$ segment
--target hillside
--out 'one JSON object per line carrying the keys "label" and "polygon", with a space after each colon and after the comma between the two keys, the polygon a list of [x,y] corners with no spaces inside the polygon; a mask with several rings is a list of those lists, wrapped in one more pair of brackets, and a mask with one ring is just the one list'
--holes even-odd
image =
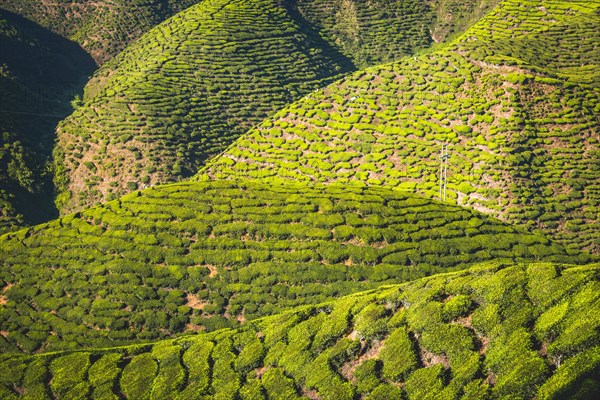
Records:
{"label": "hillside", "polygon": [[0,237],[0,276],[3,310],[0,314],[0,348],[4,351],[47,351],[84,347],[98,347],[165,337],[191,330],[214,330],[285,310],[301,304],[313,304],[351,293],[444,271],[464,268],[475,263],[489,260],[506,261],[542,260],[583,263],[590,261],[590,255],[570,253],[543,237],[526,233],[478,213],[393,191],[375,188],[279,186],[238,182],[197,183],[166,185],[131,194],[117,201],[51,222]]}
{"label": "hillside", "polygon": [[443,42],[452,36],[462,32],[470,25],[474,23],[497,4],[500,0],[437,0],[433,1],[413,0],[361,1],[353,0],[299,0],[288,2],[291,9],[296,11],[326,40],[352,61],[359,68],[396,60],[437,43]]}
{"label": "hillside", "polygon": [[599,2],[523,1],[506,0],[452,44],[440,51],[362,70],[308,96],[282,110],[253,129],[202,170],[198,179],[252,178],[270,182],[285,180],[389,187],[418,192],[430,197],[439,197],[440,150],[443,144],[449,145],[448,200],[533,229],[541,229],[563,244],[598,253],[600,240],[600,177],[598,123],[600,112],[600,89],[597,84],[600,58],[594,27],[600,25]]}
{"label": "hillside", "polygon": [[70,102],[83,86],[83,81],[97,67],[92,59],[77,45],[17,15],[0,9],[0,183],[0,233],[20,223],[34,224],[56,217],[56,211],[53,205],[52,177],[48,172],[55,131],[58,121],[72,111]]}
{"label": "hillside", "polygon": [[62,212],[83,208],[103,199],[111,200],[136,188],[177,180],[193,174],[206,159],[222,150],[235,138],[268,115],[304,94],[333,80],[336,75],[348,70],[351,64],[318,37],[292,19],[278,0],[209,0],[182,12],[149,32],[104,66],[86,87],[86,103],[60,124],[56,152],[58,200],[57,204]]}
{"label": "hillside", "polygon": [[[223,151],[231,142],[277,110],[360,66],[402,57],[432,44],[431,31],[465,30],[469,16],[475,18],[489,8],[483,5],[494,2],[468,1],[464,7],[453,1],[426,2],[421,0],[407,1],[341,1],[209,0],[190,8],[155,28],[101,68],[86,86],[85,104],[62,123],[57,132],[59,139],[56,151],[57,206],[63,214],[119,197],[135,188],[180,180],[195,174],[207,160]],[[439,32],[438,41],[448,36]]]}
{"label": "hillside", "polygon": [[65,38],[79,43],[95,60],[100,65],[120,52],[130,43],[134,41],[143,34],[169,17],[200,1],[199,0],[85,0],[50,2],[43,0],[0,0],[0,8],[16,13]]}
{"label": "hillside", "polygon": [[491,264],[464,271],[422,279],[407,284],[391,286],[317,305],[301,307],[277,316],[260,319],[237,330],[225,330],[136,346],[28,356],[4,356],[0,371],[0,393],[4,399],[24,398],[160,399],[170,398],[263,399],[415,399],[593,399],[600,395],[600,319],[597,311],[600,307],[600,266],[572,267],[550,264],[535,264],[528,266]]}

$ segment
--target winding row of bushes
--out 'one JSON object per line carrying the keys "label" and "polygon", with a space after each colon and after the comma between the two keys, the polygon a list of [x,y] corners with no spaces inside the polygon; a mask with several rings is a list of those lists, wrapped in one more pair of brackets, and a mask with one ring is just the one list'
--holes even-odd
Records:
{"label": "winding row of bushes", "polygon": [[0,237],[2,297],[5,303],[0,314],[0,346],[3,351],[45,351],[93,346],[99,347],[165,337],[193,330],[214,330],[304,304],[313,304],[383,284],[404,281],[493,259],[510,261],[549,260],[568,262],[587,262],[591,256],[569,252],[541,236],[529,234],[478,213],[385,189],[367,188],[276,186],[228,181],[206,183],[185,183],[156,187],[50,223]]}
{"label": "winding row of bushes", "polygon": [[309,398],[340,400],[362,397],[369,399],[499,399],[509,397],[532,399],[595,398],[600,392],[600,315],[599,266],[570,267],[553,264],[533,264],[526,266],[491,264],[460,272],[422,279],[403,285],[395,285],[325,303],[297,308],[282,314],[257,320],[235,330],[229,329],[142,345],[29,356],[7,355],[0,357],[0,394],[3,399],[25,398],[160,399],[220,398],[224,399]]}

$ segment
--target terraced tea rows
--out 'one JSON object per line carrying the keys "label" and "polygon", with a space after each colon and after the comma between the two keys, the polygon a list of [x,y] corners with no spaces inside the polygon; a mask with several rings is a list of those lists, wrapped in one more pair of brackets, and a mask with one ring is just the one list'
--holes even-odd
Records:
{"label": "terraced tea rows", "polygon": [[[544,72],[548,72],[563,79],[600,86],[600,76],[598,69],[600,62],[600,49],[598,45],[600,34],[597,28],[600,21],[600,2],[579,0],[575,1],[538,1],[534,0],[522,1],[502,1],[502,3],[482,19],[460,42],[460,47],[468,51],[473,58],[478,58],[494,63],[518,64]],[[485,46],[481,46],[481,40],[485,41]]]}
{"label": "terraced tea rows", "polygon": [[201,0],[98,0],[94,1],[86,0],[49,2],[42,0],[0,0],[0,7],[18,14],[66,38],[76,41],[101,64],[117,54],[124,49],[127,44],[132,42],[156,25],[173,15],[200,1]]}
{"label": "terraced tea rows", "polygon": [[588,262],[591,256],[584,254],[569,254],[543,237],[525,233],[478,213],[383,189],[327,187],[278,186],[229,182],[185,183],[158,187],[46,224],[0,237],[3,311],[0,315],[0,347],[5,351],[48,351],[85,346],[105,347],[113,344],[160,338],[191,330],[213,330],[304,304],[314,304],[346,294],[453,269],[488,260],[551,260],[569,262]]}
{"label": "terraced tea rows", "polygon": [[298,0],[289,2],[325,39],[353,61],[356,66],[361,68],[386,62],[394,61],[428,47],[435,42],[444,42],[450,35],[465,31],[467,26],[475,22],[500,0],[440,0],[434,1],[412,0],[363,1],[347,0]]}
{"label": "terraced tea rows", "polygon": [[113,199],[136,188],[180,179],[195,173],[206,158],[221,151],[235,138],[268,115],[302,95],[333,80],[335,76],[348,69],[350,64],[320,39],[297,24],[277,0],[211,0],[188,9],[151,31],[106,65],[86,87],[87,103],[61,124],[58,131],[59,140],[56,152],[58,197],[57,203],[62,211],[80,209],[103,199]]}
{"label": "terraced tea rows", "polygon": [[[86,87],[86,104],[65,121],[58,131],[59,141],[56,156],[58,207],[63,213],[79,210],[100,201],[113,199],[139,187],[174,181],[191,176],[210,158],[223,150],[235,139],[275,111],[360,65],[375,63],[412,53],[431,44],[430,29],[436,22],[436,11],[447,10],[441,25],[464,29],[464,15],[453,1],[440,1],[433,6],[421,0],[360,2],[348,1],[325,2],[320,0],[303,1],[247,0],[210,0],[189,9],[154,29],[101,69]],[[477,1],[471,0],[463,7],[480,15],[485,8]]]}
{"label": "terraced tea rows", "polygon": [[[465,38],[477,38],[479,52],[472,55],[458,43],[443,51],[363,70],[305,98],[279,112],[245,135],[200,173],[199,179],[248,178],[271,181],[283,180],[385,186],[419,192],[431,197],[439,197],[440,149],[444,143],[449,144],[451,153],[448,182],[450,200],[534,229],[542,229],[564,244],[598,253],[600,238],[599,206],[600,170],[598,152],[598,116],[600,112],[600,91],[597,87],[563,81],[522,67],[490,63],[491,59],[505,57],[493,44],[483,44],[486,25],[482,22],[466,33]],[[581,22],[582,29],[569,38],[583,37],[589,33],[590,19],[600,25],[600,16],[595,12],[600,2],[594,2],[595,9],[579,9],[574,4],[566,22]],[[519,25],[533,37],[545,34],[547,26],[530,24],[535,18],[531,14]],[[566,2],[545,2],[547,14],[557,19]],[[501,9],[509,11],[516,2],[508,1],[501,4]],[[589,60],[598,72],[598,64],[592,56]],[[534,2],[526,2],[532,10]]]}
{"label": "terraced tea rows", "polygon": [[16,356],[4,357],[0,366],[0,395],[5,399],[24,398],[161,399],[167,398],[268,399],[314,399],[349,400],[358,398],[379,399],[498,399],[510,397],[522,399],[592,399],[600,392],[600,317],[599,265],[573,268],[549,264],[534,264],[529,266],[482,266],[463,272],[441,275],[350,296],[333,302],[298,308],[280,315],[255,321],[237,330],[227,330],[136,346],[22,357]]}

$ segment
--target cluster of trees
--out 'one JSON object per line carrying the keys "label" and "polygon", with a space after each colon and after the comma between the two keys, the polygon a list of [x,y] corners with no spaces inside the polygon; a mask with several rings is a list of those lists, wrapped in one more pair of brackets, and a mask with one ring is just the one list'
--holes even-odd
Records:
{"label": "cluster of trees", "polygon": [[409,280],[442,271],[464,268],[475,263],[494,259],[507,261],[548,260],[585,263],[591,256],[567,252],[542,236],[532,235],[471,211],[384,189],[364,188],[277,186],[246,182],[214,181],[175,184],[136,192],[121,199],[50,223],[4,236],[0,241],[3,250],[0,277],[6,302],[0,314],[0,330],[8,333],[0,338],[2,350],[28,352],[89,346],[102,347],[114,343],[127,343],[179,334],[188,330],[213,330],[274,313],[302,304],[313,304],[383,284]]}
{"label": "cluster of trees", "polygon": [[598,371],[600,364],[600,320],[595,312],[599,305],[598,265],[568,267],[545,263],[526,266],[491,264],[456,273],[440,275],[350,296],[331,302],[302,307],[249,323],[244,327],[132,346],[16,357],[6,355],[0,358],[0,395],[5,399],[18,398],[21,393],[40,398],[62,398],[85,397],[96,399],[129,398],[232,398],[251,399],[274,398],[299,399],[308,396],[326,399],[353,399],[359,396],[371,399],[475,398],[480,399],[498,399],[513,396],[527,399],[594,398],[600,390]]}

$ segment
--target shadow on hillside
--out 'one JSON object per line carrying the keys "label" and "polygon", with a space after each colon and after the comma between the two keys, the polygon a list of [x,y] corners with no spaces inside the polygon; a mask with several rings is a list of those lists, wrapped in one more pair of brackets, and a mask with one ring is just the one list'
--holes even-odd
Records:
{"label": "shadow on hillside", "polygon": [[0,189],[13,198],[11,202],[18,213],[22,214],[26,223],[31,224],[39,223],[55,217],[59,214],[54,206],[51,161],[56,128],[60,120],[72,113],[71,103],[75,96],[80,94],[88,78],[97,67],[93,59],[76,43],[62,37],[14,13],[0,9]]}
{"label": "shadow on hillside", "polygon": [[346,56],[328,42],[322,38],[318,31],[314,28],[310,22],[306,20],[299,10],[295,1],[285,0],[283,4],[291,18],[297,23],[301,31],[311,40],[314,47],[322,49],[325,55],[342,67],[341,73],[349,73],[357,70],[357,68],[351,59]]}

